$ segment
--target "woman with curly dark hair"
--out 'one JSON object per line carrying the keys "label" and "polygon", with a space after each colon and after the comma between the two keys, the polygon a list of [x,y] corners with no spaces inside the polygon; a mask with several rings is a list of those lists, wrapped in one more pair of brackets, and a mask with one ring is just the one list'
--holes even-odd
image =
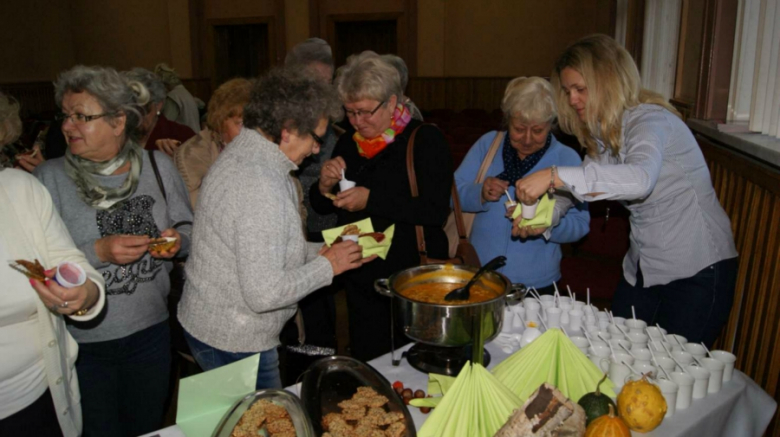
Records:
{"label": "woman with curly dark hair", "polygon": [[362,258],[360,245],[347,241],[328,248],[319,244],[306,242],[303,233],[297,193],[290,175],[307,156],[318,152],[329,118],[339,114],[339,103],[330,86],[285,70],[273,70],[258,81],[244,110],[244,127],[210,169],[200,191],[198,218],[194,228],[193,249],[186,268],[188,279],[179,309],[179,318],[185,330],[185,336],[196,360],[206,370],[216,368],[260,352],[257,388],[282,388],[276,348],[279,344],[279,334],[286,321],[294,315],[298,301],[310,293],[331,283],[335,275],[358,267],[374,258]]}

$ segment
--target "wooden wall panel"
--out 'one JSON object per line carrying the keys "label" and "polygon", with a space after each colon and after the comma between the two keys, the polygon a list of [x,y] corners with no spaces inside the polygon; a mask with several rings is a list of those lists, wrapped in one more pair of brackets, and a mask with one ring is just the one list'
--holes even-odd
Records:
{"label": "wooden wall panel", "polygon": [[412,77],[409,82],[406,93],[422,110],[443,109],[451,109],[458,111],[469,108],[483,109],[489,112],[499,108],[507,84],[513,78],[507,77],[484,77],[466,78],[460,77],[440,78],[432,78]]}
{"label": "wooden wall panel", "polygon": [[[736,367],[750,377],[780,403],[780,311],[780,219],[780,171],[755,162],[726,148],[707,137],[696,135],[710,170],[714,187],[720,201],[731,220],[736,246],[739,253],[739,268],[733,308],[727,325],[715,347],[732,351],[737,357]],[[773,419],[765,435],[780,437],[780,428]]]}

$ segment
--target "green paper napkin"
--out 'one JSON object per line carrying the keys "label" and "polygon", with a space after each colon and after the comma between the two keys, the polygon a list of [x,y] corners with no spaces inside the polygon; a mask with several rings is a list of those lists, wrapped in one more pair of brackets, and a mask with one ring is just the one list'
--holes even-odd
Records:
{"label": "green paper napkin", "polygon": [[[358,243],[363,247],[362,255],[364,258],[376,254],[380,259],[385,259],[391,247],[395,227],[392,225],[383,231],[385,237],[382,242],[377,242],[373,237],[359,237]],[[328,246],[332,245],[334,240],[340,236],[344,229],[349,224],[343,226],[322,231],[323,239]],[[368,233],[375,232],[370,218],[362,220],[351,224],[355,225],[359,228],[361,233]]]}
{"label": "green paper napkin", "polygon": [[[528,226],[534,228],[546,228],[551,226],[554,208],[556,202],[555,198],[551,199],[545,193],[542,197],[537,208],[535,217],[532,219],[523,219],[518,226]],[[521,215],[523,205],[519,201],[512,215],[513,219]]]}
{"label": "green paper napkin", "polygon": [[260,354],[252,356],[225,366],[180,380],[179,386],[177,416],[176,421],[179,426],[187,437],[210,437],[221,419],[231,406],[238,400],[255,390]]}

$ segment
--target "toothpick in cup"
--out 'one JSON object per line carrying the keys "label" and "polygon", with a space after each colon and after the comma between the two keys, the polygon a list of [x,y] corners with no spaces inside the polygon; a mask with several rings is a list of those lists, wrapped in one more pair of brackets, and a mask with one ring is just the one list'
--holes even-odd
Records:
{"label": "toothpick in cup", "polygon": [[636,315],[634,306],[633,305],[631,306],[632,310],[632,315],[634,320],[636,320]]}
{"label": "toothpick in cup", "polygon": [[566,288],[570,298],[572,298],[573,301],[574,299],[573,300],[573,295],[572,293],[569,285],[567,284]]}
{"label": "toothpick in cup", "polygon": [[624,349],[632,358],[636,359],[636,357],[626,346],[621,343],[618,343],[620,347]]}
{"label": "toothpick in cup", "polygon": [[709,349],[707,347],[702,340],[701,345],[702,345],[709,356],[710,358],[714,358],[711,353]]}
{"label": "toothpick in cup", "polygon": [[587,290],[587,306],[590,306],[590,290],[589,288],[585,289]]}

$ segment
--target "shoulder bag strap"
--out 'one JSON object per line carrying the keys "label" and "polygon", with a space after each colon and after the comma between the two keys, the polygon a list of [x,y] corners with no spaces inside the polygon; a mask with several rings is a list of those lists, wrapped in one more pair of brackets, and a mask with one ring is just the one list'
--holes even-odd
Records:
{"label": "shoulder bag strap", "polygon": [[[422,127],[427,124],[423,124],[413,131],[408,142],[406,160],[407,170],[412,196],[414,198],[419,196],[414,165],[414,144],[417,132]],[[467,241],[465,226],[463,221],[460,203],[456,185],[453,178],[451,193],[453,201],[453,211],[460,241]],[[420,225],[415,225],[418,250],[421,264],[427,263],[427,252],[424,237],[424,228]],[[435,125],[430,125],[438,129]]]}
{"label": "shoulder bag strap", "polygon": [[[149,149],[148,152],[150,161],[160,190],[164,199],[167,204],[167,197],[161,175],[159,171],[153,150]],[[179,221],[171,227],[175,229],[181,226],[188,225],[193,225],[192,221]]]}
{"label": "shoulder bag strap", "polygon": [[499,147],[502,143],[506,132],[498,132],[491,145],[479,169],[475,182],[477,184],[483,183],[485,179],[487,171],[491,164],[496,154]]}

